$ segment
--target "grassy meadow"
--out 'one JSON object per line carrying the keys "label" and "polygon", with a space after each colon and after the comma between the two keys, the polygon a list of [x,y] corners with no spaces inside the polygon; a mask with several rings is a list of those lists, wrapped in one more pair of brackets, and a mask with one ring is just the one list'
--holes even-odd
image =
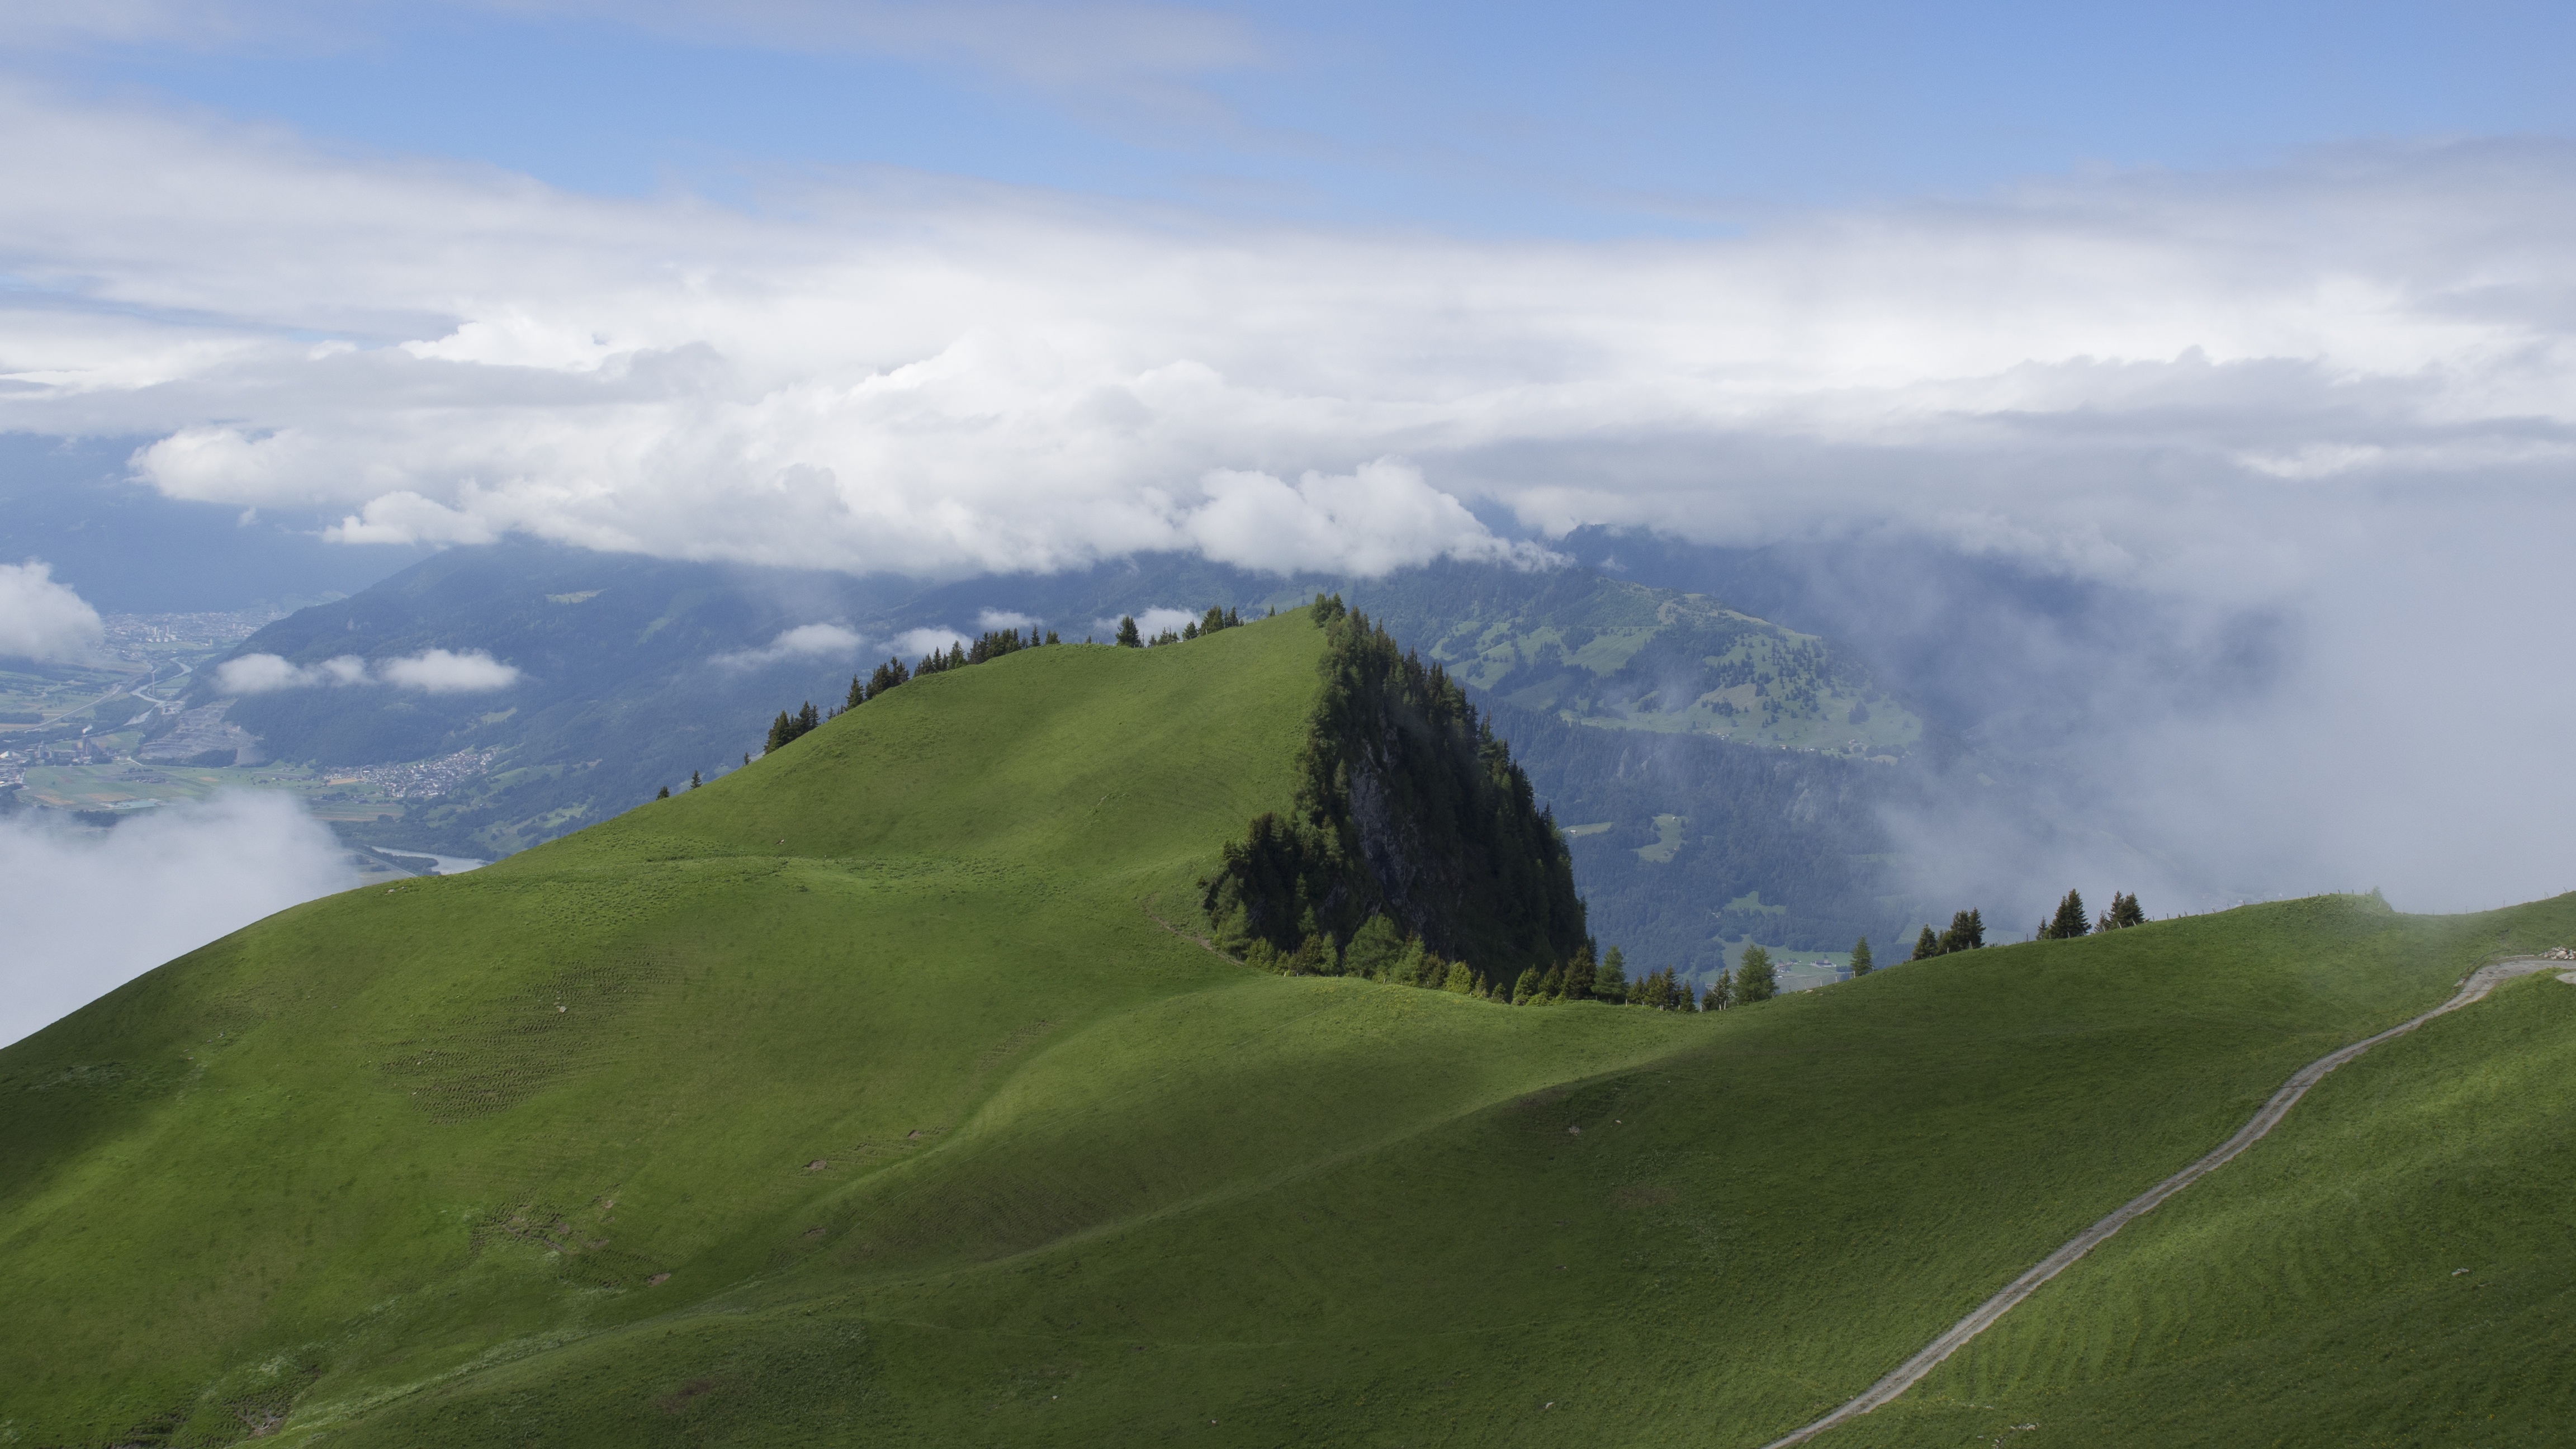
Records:
{"label": "grassy meadow", "polygon": [[[2228,1134],[2296,1066],[2440,1001],[2477,961],[2576,939],[2576,898],[2461,919],[2397,916],[2371,898],[2319,898],[1941,959],[1711,1017],[1582,1005],[1519,1008],[1360,981],[1253,974],[1198,946],[1195,880],[1255,812],[1285,807],[1323,636],[1295,614],[1172,647],[1035,649],[898,688],[742,772],[471,874],[371,887],[287,911],[149,975],[0,1054],[0,1443],[654,1444],[1759,1444],[1854,1393],[2060,1241]],[[2539,1356],[2567,1295],[2563,1081],[2576,1047],[2576,992],[2543,976],[2375,1053],[2326,1082],[2272,1139],[2116,1238],[1903,1401],[1823,1443],[2017,1442],[2330,1442],[2400,1394],[2423,1442],[2496,1443],[2571,1406]]]}

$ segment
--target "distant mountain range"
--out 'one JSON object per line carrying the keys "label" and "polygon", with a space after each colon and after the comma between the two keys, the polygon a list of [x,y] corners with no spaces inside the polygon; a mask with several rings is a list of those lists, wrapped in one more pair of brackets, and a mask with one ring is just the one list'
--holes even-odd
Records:
{"label": "distant mountain range", "polygon": [[[1568,565],[1541,570],[1442,562],[1373,579],[1255,574],[1188,555],[1145,555],[1073,571],[932,582],[653,559],[518,542],[444,551],[348,598],[304,609],[263,629],[236,653],[276,655],[307,684],[241,697],[227,713],[275,758],[352,766],[490,753],[488,772],[393,819],[342,826],[360,844],[481,858],[506,854],[610,816],[668,787],[738,769],[780,709],[835,706],[873,663],[997,626],[1106,638],[1126,613],[1173,626],[1213,603],[1255,615],[1333,590],[1465,682],[1524,753],[1535,785],[1573,835],[1580,883],[1604,937],[1705,979],[1746,941],[1838,954],[1866,933],[1882,952],[1965,904],[2018,919],[1995,885],[1959,901],[1932,895],[1890,820],[1945,819],[1964,798],[2034,841],[2040,859],[2067,829],[2105,839],[2052,770],[2049,750],[2073,728],[2076,700],[2032,665],[2117,650],[2118,597],[1917,549],[1725,550],[1587,529],[1562,541]],[[329,661],[405,659],[432,650],[481,651],[518,671],[507,685],[466,693],[326,682]],[[204,669],[192,704],[217,699],[219,670]],[[2059,642],[2042,652],[2027,645],[2043,629]]]}

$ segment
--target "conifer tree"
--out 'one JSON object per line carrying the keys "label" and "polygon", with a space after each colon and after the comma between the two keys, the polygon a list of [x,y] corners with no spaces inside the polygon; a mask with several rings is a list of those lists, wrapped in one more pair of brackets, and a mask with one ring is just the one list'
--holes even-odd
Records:
{"label": "conifer tree", "polygon": [[1185,623],[1179,638],[1184,641],[1197,639],[1201,632],[1196,620]]}
{"label": "conifer tree", "polygon": [[1704,1012],[1722,1010],[1732,1005],[1733,993],[1733,977],[1731,972],[1721,970],[1711,982],[1702,999],[1701,1008]]}
{"label": "conifer tree", "polygon": [[1624,959],[1620,948],[1614,945],[1603,959],[1598,970],[1594,994],[1604,1000],[1614,1002],[1625,1001],[1628,993],[1628,984],[1624,970]]}
{"label": "conifer tree", "polygon": [[2123,929],[2145,924],[2146,918],[2135,894],[2115,894],[2113,905],[2107,917],[2108,924],[2111,929]]}
{"label": "conifer tree", "polygon": [[1288,965],[1289,975],[1314,975],[1331,974],[1329,938],[1320,933],[1305,936],[1291,957]]}
{"label": "conifer tree", "polygon": [[1938,944],[1940,954],[1981,948],[1984,944],[1981,913],[1974,909],[1955,913],[1951,926],[1941,934]]}
{"label": "conifer tree", "polygon": [[700,788],[702,783],[700,772],[693,769],[690,779],[689,788],[693,790]]}
{"label": "conifer tree", "polygon": [[1511,1005],[1527,1005],[1540,994],[1542,978],[1535,965],[1524,969],[1513,986],[1510,997]]}
{"label": "conifer tree", "polygon": [[1565,969],[1563,996],[1570,1001],[1588,1000],[1593,996],[1598,972],[1591,944],[1587,942],[1579,948]]}
{"label": "conifer tree", "polygon": [[1117,645],[1128,647],[1144,647],[1134,616],[1122,616],[1115,641]]}
{"label": "conifer tree", "polygon": [[2068,939],[2081,937],[2089,934],[2090,926],[2079,891],[2071,889],[2061,902],[2045,933],[2045,939]]}
{"label": "conifer tree", "polygon": [[793,721],[787,712],[782,710],[772,722],[762,754],[775,751],[793,738]]}
{"label": "conifer tree", "polygon": [[1748,1004],[1770,999],[1778,993],[1776,971],[1766,948],[1758,944],[1750,944],[1746,948],[1734,977],[1734,994],[1737,999]]}
{"label": "conifer tree", "polygon": [[1343,949],[1346,974],[1386,980],[1388,971],[1405,955],[1406,943],[1401,931],[1389,916],[1379,912],[1365,921]]}
{"label": "conifer tree", "polygon": [[1561,966],[1551,966],[1539,983],[1538,996],[1541,1001],[1554,1002],[1566,1000],[1565,973]]}
{"label": "conifer tree", "polygon": [[658,789],[656,799],[659,800],[668,800],[671,796],[671,791],[667,785],[663,785]]}
{"label": "conifer tree", "polygon": [[1933,958],[1941,953],[1941,945],[1933,930],[1929,925],[1925,925],[1921,930],[1914,947],[1910,960],[1918,961]]}
{"label": "conifer tree", "polygon": [[1868,941],[1865,936],[1858,939],[1851,953],[1850,963],[1852,973],[1855,978],[1872,973],[1874,965]]}
{"label": "conifer tree", "polygon": [[1457,994],[1474,995],[1478,984],[1478,977],[1466,962],[1450,962],[1443,985],[1446,991]]}

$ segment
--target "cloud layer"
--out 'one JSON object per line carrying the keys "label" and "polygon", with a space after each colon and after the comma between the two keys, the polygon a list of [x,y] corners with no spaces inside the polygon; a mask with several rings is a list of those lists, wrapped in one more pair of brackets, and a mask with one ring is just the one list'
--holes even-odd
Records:
{"label": "cloud layer", "polygon": [[931,573],[1068,566],[1137,549],[1190,548],[1261,567],[1378,570],[1440,556],[1509,556],[1489,524],[1646,523],[1737,540],[1888,516],[1965,543],[2099,574],[2181,567],[2265,590],[2296,579],[2314,546],[2265,535],[2285,517],[2388,488],[2527,486],[2576,458],[2576,262],[2558,245],[2576,205],[2576,150],[2540,144],[2352,151],[2255,177],[2118,177],[1963,204],[1784,219],[1724,241],[1569,246],[1229,229],[1172,217],[1126,220],[1006,193],[879,180],[777,195],[767,211],[568,195],[490,171],[327,155],[274,133],[93,106],[15,87],[0,93],[1,260],[26,286],[8,298],[0,427],[160,432],[135,468],[175,496],[344,509],[343,538],[476,541],[514,530],[596,547],[793,565]]}
{"label": "cloud layer", "polygon": [[283,908],[356,883],[355,874],[330,832],[283,794],[232,794],[204,803],[168,807],[101,833],[40,824],[50,811],[0,821],[0,918],[9,921],[9,949],[0,953],[0,1046],[10,1043],[156,965]]}
{"label": "cloud layer", "polygon": [[[1762,219],[1739,235],[1699,241],[1539,244],[1240,226],[896,176],[799,178],[749,207],[576,196],[491,170],[328,153],[276,132],[1,87],[0,428],[155,435],[134,470],[173,496],[338,511],[340,538],[477,542],[510,533],[676,557],[937,575],[1071,567],[1138,550],[1184,549],[1255,568],[1376,572],[1442,557],[1540,563],[1545,540],[1594,521],[1732,543],[1899,534],[2031,573],[2113,583],[2156,601],[2178,639],[2223,639],[2231,617],[2276,617],[2298,648],[2259,692],[2202,700],[2130,681],[2121,658],[2032,678],[2081,679],[2064,750],[2104,780],[2099,810],[2202,857],[2243,859],[2247,881],[2442,882],[2440,904],[2487,881],[2576,885],[2576,854],[2539,833],[2576,804],[2558,753],[2515,722],[2556,711],[2576,667],[2545,542],[2576,531],[2576,146],[2546,142],[2352,147],[2241,175],[2090,176],[1973,200]],[[327,664],[278,677],[304,686],[338,679]]]}
{"label": "cloud layer", "polygon": [[276,654],[254,653],[225,661],[216,671],[217,686],[227,694],[246,695],[290,689],[336,686],[384,685],[434,694],[488,692],[509,687],[521,678],[521,671],[479,650],[457,652],[436,648],[414,655],[369,662],[355,655],[338,656],[309,666],[298,666]]}
{"label": "cloud layer", "polygon": [[18,658],[46,662],[76,662],[96,657],[104,638],[103,623],[98,613],[71,588],[52,579],[50,565],[31,559],[23,564],[0,564],[0,658]]}
{"label": "cloud layer", "polygon": [[717,663],[740,668],[754,667],[787,660],[806,660],[850,657],[865,643],[864,636],[842,624],[818,622],[793,627],[782,631],[771,643],[760,648],[717,656]]}

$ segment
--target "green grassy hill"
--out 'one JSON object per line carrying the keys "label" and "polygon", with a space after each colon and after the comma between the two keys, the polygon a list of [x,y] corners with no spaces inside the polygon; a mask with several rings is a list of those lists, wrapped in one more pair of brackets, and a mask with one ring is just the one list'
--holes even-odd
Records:
{"label": "green grassy hill", "polygon": [[[2576,939],[2576,897],[2470,918],[2401,917],[2366,897],[2282,903],[2081,940],[1967,953],[1708,1018],[1585,1005],[1513,1008],[1438,992],[1246,971],[1195,943],[1197,881],[1254,814],[1288,806],[1324,637],[1297,614],[1170,648],[1031,650],[896,689],[739,774],[469,875],[369,888],[285,912],[143,978],[0,1055],[0,1443],[550,1444],[1760,1444],[1856,1391],[2058,1242],[2222,1138],[2299,1064],[2439,1001],[2477,960]],[[2323,1085],[2283,1131],[2081,1264],[1907,1401],[1825,1442],[1987,1443],[2034,1402],[2077,1443],[2225,1442],[2231,1404],[2264,1406],[2262,1442],[2343,1443],[2300,1405],[2390,1389],[2388,1325],[2420,1325],[2402,1384],[2422,1442],[2523,1443],[2576,1408],[2543,1331],[2576,1282],[2564,1244],[2561,1086],[2576,1049],[2576,993],[2541,977],[2381,1050]],[[2419,1282],[2418,1257],[2488,1273]]]}

